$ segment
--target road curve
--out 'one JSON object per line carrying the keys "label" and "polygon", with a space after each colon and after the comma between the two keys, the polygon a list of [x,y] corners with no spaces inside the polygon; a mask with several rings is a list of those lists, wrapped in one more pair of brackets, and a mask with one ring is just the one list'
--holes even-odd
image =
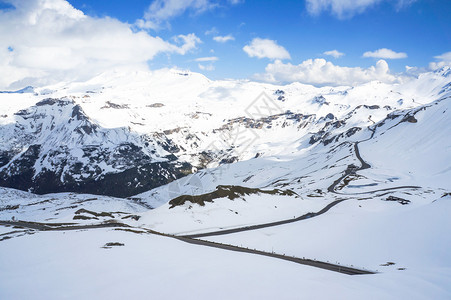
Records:
{"label": "road curve", "polygon": [[340,199],[330,203],[318,212],[310,212],[299,217],[278,221],[267,223],[242,227],[231,229],[220,230],[211,232],[195,234],[187,235],[178,235],[178,237],[191,238],[199,238],[213,236],[229,234],[253,230],[282,225],[291,223],[307,219],[318,216],[325,213],[333,207],[341,202],[347,199]]}
{"label": "road curve", "polygon": [[[289,219],[267,223],[242,227],[237,228],[220,230],[204,233],[184,235],[179,235],[179,237],[192,238],[198,238],[230,234],[253,230],[282,225],[300,221],[323,214],[336,205],[349,199],[341,199],[332,202],[316,213],[312,212],[308,213],[296,218]],[[381,189],[367,192],[355,193],[352,194],[340,193],[336,191],[336,186],[345,178],[352,173],[371,168],[370,164],[362,159],[358,146],[359,143],[369,140],[374,136],[376,130],[369,128],[372,132],[371,136],[367,139],[353,143],[354,147],[354,152],[361,165],[358,169],[352,168],[345,169],[345,173],[332,183],[327,189],[329,192],[341,195],[349,195],[370,194],[378,192],[407,188],[412,189],[421,188],[418,186],[401,186]]]}
{"label": "road curve", "polygon": [[369,164],[361,157],[358,145],[361,142],[367,141],[373,137],[375,133],[375,130],[372,130],[372,134],[371,137],[365,140],[354,142],[354,152],[361,165],[359,168],[355,169],[348,167],[343,175],[333,182],[327,189],[329,192],[341,195],[352,195],[371,194],[379,192],[400,189],[417,189],[422,187],[416,186],[402,186],[387,188],[380,189],[376,190],[357,193],[341,193],[336,191],[336,186],[345,178],[349,175],[356,172],[371,168],[371,165]]}
{"label": "road curve", "polygon": [[[338,272],[350,275],[375,274],[376,272],[338,265],[325,262],[307,259],[303,258],[291,257],[280,254],[245,248],[227,244],[222,244],[199,239],[197,238],[230,234],[276,226],[292,223],[318,216],[328,211],[336,205],[349,199],[340,199],[330,203],[318,212],[311,212],[296,218],[243,227],[189,235],[181,235],[177,236],[162,233],[147,229],[147,233],[154,234],[176,239],[187,243],[232,251],[247,253],[275,258],[332,271]],[[44,231],[56,231],[103,228],[122,227],[135,228],[125,224],[113,222],[107,223],[87,225],[81,225],[66,223],[41,223],[21,221],[0,221],[0,224],[4,225],[24,227]],[[327,189],[329,192],[342,195],[352,195],[373,193],[390,190],[405,188],[421,188],[417,186],[404,186],[388,188],[366,192],[350,194],[340,193],[335,190],[337,185],[345,178],[352,173],[370,168],[371,165],[364,161],[360,154],[358,146],[359,142],[354,142],[354,152],[361,165],[359,168],[349,168],[345,170],[345,173],[332,183]],[[371,137],[360,142],[366,141],[372,138],[376,132],[373,128]]]}

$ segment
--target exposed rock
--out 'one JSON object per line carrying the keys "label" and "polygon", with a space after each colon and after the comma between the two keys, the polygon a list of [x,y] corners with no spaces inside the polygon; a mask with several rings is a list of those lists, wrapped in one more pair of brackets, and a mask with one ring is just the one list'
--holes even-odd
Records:
{"label": "exposed rock", "polygon": [[154,104],[147,105],[147,107],[154,108],[159,108],[165,106],[163,103],[152,103]]}
{"label": "exposed rock", "polygon": [[101,109],[105,109],[109,108],[116,109],[128,109],[130,108],[128,104],[124,104],[122,105],[113,103],[109,101],[108,100],[102,108],[101,106]]}
{"label": "exposed rock", "polygon": [[386,198],[386,201],[395,201],[403,205],[406,205],[410,203],[412,201],[401,198],[393,196],[390,196]]}
{"label": "exposed rock", "polygon": [[213,202],[214,199],[223,198],[227,198],[231,200],[247,195],[254,194],[264,194],[279,195],[296,196],[297,194],[290,190],[281,190],[277,189],[271,190],[262,190],[258,188],[251,188],[239,186],[227,185],[218,185],[215,191],[208,193],[194,196],[190,195],[183,195],[173,199],[169,203],[172,208],[182,205],[186,202],[196,203],[204,207],[205,202]]}
{"label": "exposed rock", "polygon": [[285,97],[285,92],[282,90],[279,89],[275,91],[274,94],[276,97],[277,95],[277,100],[282,101],[282,102],[286,100]]}
{"label": "exposed rock", "polygon": [[325,97],[321,95],[320,96],[316,96],[312,99],[312,103],[314,103],[322,105],[329,105],[329,102],[327,102]]}
{"label": "exposed rock", "polygon": [[417,123],[417,119],[413,116],[405,116],[408,117],[404,120],[410,123]]}

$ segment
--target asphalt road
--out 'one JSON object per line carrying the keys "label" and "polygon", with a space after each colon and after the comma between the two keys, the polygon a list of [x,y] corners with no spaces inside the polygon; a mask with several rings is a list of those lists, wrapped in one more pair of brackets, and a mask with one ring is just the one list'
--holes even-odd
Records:
{"label": "asphalt road", "polygon": [[[364,161],[360,154],[358,146],[359,142],[354,142],[354,152],[361,165],[359,168],[355,169],[350,168],[346,169],[344,174],[332,183],[327,189],[329,192],[341,195],[354,195],[367,194],[371,194],[379,192],[400,189],[417,189],[422,187],[416,186],[400,186],[369,191],[356,193],[341,193],[336,191],[336,186],[345,178],[349,175],[357,172],[363,170],[371,168],[371,165]],[[372,135],[374,135],[374,131]]]}
{"label": "asphalt road", "polygon": [[126,227],[131,227],[126,224],[115,222],[101,223],[99,224],[81,225],[73,223],[43,223],[24,221],[12,221],[0,220],[0,225],[14,226],[32,229],[40,231],[62,231],[73,230],[90,229],[103,228]]}
{"label": "asphalt road", "polygon": [[292,223],[318,216],[325,213],[334,206],[347,199],[341,199],[330,203],[318,212],[311,212],[295,218],[278,221],[261,224],[242,227],[231,229],[221,230],[205,233],[194,234],[188,235],[179,235],[179,237],[192,238],[199,238],[213,236],[229,234],[242,232],[244,231],[255,230],[270,227],[282,225]]}
{"label": "asphalt road", "polygon": [[174,236],[174,238],[191,244],[199,245],[217,248],[226,250],[252,254],[270,257],[305,265],[345,274],[350,275],[376,274],[376,272],[349,267],[343,266],[337,264],[333,264],[326,262],[319,261],[302,258],[286,256],[282,254],[279,254],[270,252],[266,252],[258,250],[245,248],[226,244],[221,244],[208,241],[189,238],[186,237]]}
{"label": "asphalt road", "polygon": [[[313,260],[303,258],[291,257],[281,254],[266,252],[258,250],[245,248],[226,244],[222,244],[208,241],[195,239],[188,237],[184,237],[165,234],[150,230],[146,230],[148,234],[153,234],[175,239],[186,243],[231,251],[265,256],[310,266],[349,275],[375,274],[375,272],[349,267]],[[83,225],[68,223],[44,223],[21,221],[0,221],[0,225],[23,227],[40,231],[56,231],[79,230],[89,229],[110,228],[121,228],[125,230],[134,228],[126,224],[114,222],[88,225]]]}
{"label": "asphalt road", "polygon": [[[250,249],[227,244],[222,244],[199,239],[197,238],[230,234],[276,226],[292,223],[318,216],[328,211],[336,205],[349,199],[340,199],[330,203],[318,212],[311,212],[295,218],[255,225],[197,234],[176,236],[165,234],[150,230],[146,231],[150,234],[155,234],[179,240],[187,243],[227,250],[271,257],[287,261],[351,275],[371,274],[375,274],[375,272],[343,266],[336,264],[302,258],[292,257],[270,252],[266,252],[254,249]],[[134,228],[125,224],[113,222],[107,223],[88,225],[81,225],[66,223],[42,223],[19,221],[0,221],[1,225],[18,226],[43,231],[57,231],[104,228],[123,227]],[[341,193],[336,192],[336,186],[345,178],[352,173],[370,168],[371,165],[364,161],[360,154],[358,146],[359,142],[354,142],[354,151],[357,158],[362,165],[358,168],[350,168],[346,169],[344,174],[332,183],[327,189],[331,193],[346,195]],[[387,188],[368,192],[358,193],[356,194],[364,194],[403,188],[420,188],[416,186],[402,186],[400,187]],[[371,136],[368,140],[374,136],[375,129]]]}
{"label": "asphalt road", "polygon": [[[231,229],[220,230],[204,233],[184,235],[180,235],[181,237],[192,238],[198,238],[230,234],[253,230],[282,225],[290,223],[296,222],[318,216],[328,211],[333,207],[338,204],[349,199],[341,199],[332,202],[319,211],[317,212],[311,212],[295,218],[261,224],[242,227]],[[344,174],[332,183],[327,189],[329,192],[342,195],[347,195],[370,194],[378,192],[398,189],[411,188],[421,188],[416,186],[402,186],[387,188],[366,192],[350,194],[340,193],[336,191],[336,186],[345,178],[352,173],[370,168],[372,166],[365,161],[364,161],[360,154],[358,146],[359,142],[354,142],[354,151],[357,158],[361,164],[360,168],[354,169],[350,168],[346,169]],[[370,138],[371,139],[374,134],[374,130]]]}

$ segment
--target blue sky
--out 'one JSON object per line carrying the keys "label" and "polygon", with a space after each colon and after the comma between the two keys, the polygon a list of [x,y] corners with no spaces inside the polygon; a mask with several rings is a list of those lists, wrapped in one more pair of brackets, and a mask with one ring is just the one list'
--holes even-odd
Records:
{"label": "blue sky", "polygon": [[[296,64],[310,58],[323,57],[338,65],[367,67],[374,64],[377,58],[362,58],[364,52],[384,48],[406,53],[408,58],[398,59],[386,59],[392,71],[403,72],[406,65],[424,67],[438,55],[451,51],[451,0],[419,0],[401,7],[394,1],[384,1],[371,5],[362,12],[349,16],[339,17],[329,10],[324,11],[316,15],[309,14],[304,1],[267,1],[247,0],[235,5],[223,2],[217,7],[201,12],[189,8],[183,13],[168,20],[169,26],[164,25],[156,30],[149,30],[150,33],[168,39],[177,34],[195,33],[202,41],[198,49],[185,56],[160,54],[149,63],[151,67],[175,66],[198,70],[198,63],[193,60],[199,57],[215,56],[219,60],[213,63],[215,69],[211,71],[204,71],[209,77],[216,78],[230,77],[235,78],[251,77],[255,73],[262,72],[269,60],[249,57],[242,49],[250,40],[257,37],[274,40],[291,54],[291,63]],[[70,0],[71,5],[93,16],[110,16],[131,24],[143,16],[144,12],[150,4],[150,0],[111,1],[103,0]],[[231,35],[236,39],[225,43],[217,43],[212,38],[216,35]],[[335,49],[345,54],[339,58],[333,58],[322,53]],[[208,35],[204,33],[212,29],[216,29],[215,33]]]}
{"label": "blue sky", "polygon": [[408,72],[416,73],[451,64],[451,0],[289,0],[285,1],[253,0],[134,0],[122,1],[100,0],[0,0],[0,79],[0,87],[17,86],[87,78],[113,67],[146,65],[152,69],[175,67],[203,73],[211,79],[242,78],[278,83],[300,82],[317,85],[350,85],[372,80],[395,82],[407,66],[416,67]]}

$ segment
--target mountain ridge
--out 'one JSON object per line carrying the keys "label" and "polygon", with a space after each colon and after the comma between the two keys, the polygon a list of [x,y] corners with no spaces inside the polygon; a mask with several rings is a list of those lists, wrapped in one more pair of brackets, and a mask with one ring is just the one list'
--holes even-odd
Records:
{"label": "mountain ridge", "polygon": [[42,194],[52,192],[81,192],[126,197],[142,193],[204,168],[210,168],[263,156],[268,157],[307,148],[319,142],[325,145],[342,142],[368,127],[403,114],[408,110],[449,94],[449,67],[435,72],[423,74],[403,85],[391,85],[373,82],[354,87],[319,88],[303,85],[276,86],[245,81],[212,81],[198,74],[173,70],[163,70],[124,77],[117,73],[112,75],[104,74],[84,83],[76,83],[55,87],[32,88],[35,93],[3,93],[4,102],[18,100],[19,105],[10,104],[0,121],[0,131],[3,145],[0,149],[0,186],[10,187]]}

